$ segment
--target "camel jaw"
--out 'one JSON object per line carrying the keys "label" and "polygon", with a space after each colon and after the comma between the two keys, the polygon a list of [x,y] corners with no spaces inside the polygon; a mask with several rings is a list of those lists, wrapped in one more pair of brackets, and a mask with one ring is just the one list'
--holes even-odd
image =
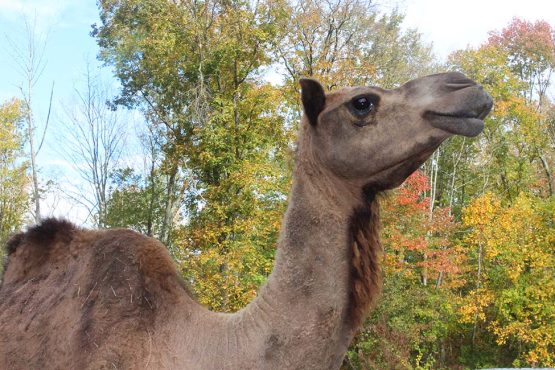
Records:
{"label": "camel jaw", "polygon": [[373,175],[374,179],[371,179],[364,187],[364,191],[380,192],[397,188],[433,154],[444,140],[431,140],[420,151],[400,161],[381,170],[377,173]]}

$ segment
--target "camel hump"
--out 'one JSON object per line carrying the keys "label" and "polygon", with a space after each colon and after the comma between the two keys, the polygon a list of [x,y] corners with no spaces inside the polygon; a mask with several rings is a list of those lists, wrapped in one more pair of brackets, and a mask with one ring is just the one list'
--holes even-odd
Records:
{"label": "camel hump", "polygon": [[49,249],[56,241],[71,241],[73,233],[77,227],[65,219],[47,218],[39,224],[32,227],[25,232],[19,233],[10,238],[7,243],[6,248],[8,255],[13,254],[21,245],[26,244],[43,249]]}
{"label": "camel hump", "polygon": [[[74,232],[79,229],[68,221],[61,219],[49,218],[23,232],[16,234],[9,239],[5,247],[8,256],[5,262],[4,271],[4,279],[28,276],[29,274],[38,269],[46,263],[54,245],[58,243],[69,244],[73,238]],[[7,273],[9,266],[13,273],[12,275]]]}

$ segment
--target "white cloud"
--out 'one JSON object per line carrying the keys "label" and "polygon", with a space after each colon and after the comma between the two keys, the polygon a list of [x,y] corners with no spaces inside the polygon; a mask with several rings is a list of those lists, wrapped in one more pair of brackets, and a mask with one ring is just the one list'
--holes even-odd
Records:
{"label": "white cloud", "polygon": [[486,41],[488,37],[488,32],[501,29],[507,25],[513,17],[518,17],[532,21],[543,19],[555,26],[555,1],[549,0],[527,0],[525,5],[521,0],[478,0],[456,1],[434,0],[400,0],[398,4],[400,9],[406,14],[405,23],[406,27],[417,28],[424,36],[426,41],[433,42],[435,50],[439,57],[444,58],[454,50],[466,48],[468,46],[477,46]]}

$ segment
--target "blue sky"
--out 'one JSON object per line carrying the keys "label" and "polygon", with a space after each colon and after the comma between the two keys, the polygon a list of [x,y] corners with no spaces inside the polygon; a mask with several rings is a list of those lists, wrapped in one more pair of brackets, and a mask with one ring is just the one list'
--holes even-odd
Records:
{"label": "blue sky", "polygon": [[[33,107],[40,132],[46,119],[51,85],[55,82],[52,114],[44,146],[38,157],[38,161],[42,182],[51,179],[57,182],[62,189],[66,191],[78,184],[78,178],[68,162],[60,152],[61,142],[59,132],[59,122],[64,116],[63,107],[68,105],[74,90],[82,79],[87,61],[91,63],[93,69],[110,78],[110,72],[102,68],[96,58],[98,51],[95,41],[89,35],[93,23],[98,22],[98,12],[95,1],[71,0],[0,0],[0,102],[20,95],[19,87],[25,81],[14,60],[13,44],[24,47],[26,42],[25,19],[32,23],[36,21],[36,32],[44,39],[37,43],[44,44],[44,70],[34,89],[33,97],[34,101]],[[42,205],[45,215],[64,215],[82,223],[88,214],[84,208],[55,191],[48,195]]]}
{"label": "blue sky", "polygon": [[[17,71],[9,41],[23,46],[25,42],[24,16],[31,21],[36,17],[38,33],[46,35],[45,69],[35,88],[34,107],[39,125],[45,120],[51,83],[55,81],[53,112],[45,146],[38,159],[44,174],[55,179],[63,186],[76,176],[68,174],[69,164],[56,148],[60,147],[60,138],[55,128],[63,115],[63,106],[68,104],[75,88],[83,76],[87,60],[94,70],[100,71],[105,78],[110,79],[110,72],[97,61],[98,48],[94,40],[90,37],[91,25],[98,22],[98,12],[95,0],[0,0],[0,102],[20,94],[18,87],[24,79]],[[515,16],[530,20],[544,19],[555,26],[555,0],[452,0],[377,0],[378,6],[386,12],[397,6],[406,15],[405,26],[419,29],[426,41],[433,43],[436,55],[443,59],[452,51],[470,46],[476,46],[485,41],[489,31],[502,29]],[[60,209],[53,214],[68,213],[68,209],[77,206],[61,201]],[[68,216],[78,219],[84,217],[81,210]]]}
{"label": "blue sky", "polygon": [[46,104],[42,104],[48,97],[51,84],[55,80],[55,101],[64,98],[71,93],[74,83],[83,74],[86,58],[95,61],[97,50],[94,40],[89,36],[90,26],[98,20],[98,13],[95,1],[41,0],[0,0],[0,67],[0,99],[5,99],[18,94],[18,87],[24,78],[17,72],[16,66],[13,60],[12,42],[24,46],[25,38],[25,29],[24,22],[25,16],[31,23],[36,16],[37,32],[46,36],[45,63],[44,73],[35,87],[40,115]]}

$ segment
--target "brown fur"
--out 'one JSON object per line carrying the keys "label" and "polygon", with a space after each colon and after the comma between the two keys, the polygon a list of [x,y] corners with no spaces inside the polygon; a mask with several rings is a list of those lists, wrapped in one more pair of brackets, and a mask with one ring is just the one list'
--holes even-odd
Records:
{"label": "brown fur", "polygon": [[355,326],[359,326],[377,296],[381,287],[381,271],[379,263],[379,256],[382,251],[382,247],[380,239],[380,229],[379,204],[375,194],[367,195],[368,206],[355,210],[350,225],[350,229],[352,240],[351,274],[350,291],[351,301],[350,305],[351,317]]}
{"label": "brown fur", "polygon": [[76,227],[68,221],[52,218],[50,218],[31,228],[27,232],[17,234],[7,242],[7,250],[8,254],[13,253],[21,244],[25,243],[32,246],[39,246],[43,249],[48,249],[56,240],[61,240],[67,243],[71,238]]}
{"label": "brown fur", "polygon": [[[339,369],[349,344],[378,293],[381,284],[378,193],[399,185],[453,132],[476,134],[482,119],[491,106],[491,99],[475,84],[456,73],[423,77],[395,90],[366,87],[349,88],[327,94],[317,80],[302,80],[302,101],[305,110],[292,189],[280,236],[274,269],[256,298],[243,309],[233,314],[211,313],[192,299],[165,247],[153,239],[128,230],[83,230],[64,220],[49,219],[23,233],[17,234],[7,243],[8,263],[0,290],[0,369],[292,369]],[[368,112],[356,112],[355,102],[361,97],[370,97],[374,105]]]}
{"label": "brown fur", "polygon": [[[109,368],[121,368],[120,364],[133,364],[136,350],[148,351],[147,344],[156,329],[156,321],[168,313],[159,303],[174,304],[182,294],[186,294],[183,282],[164,247],[153,240],[127,230],[102,231],[98,232],[81,230],[65,220],[49,219],[23,233],[17,234],[8,243],[11,261],[6,272],[0,296],[0,309],[7,313],[28,333],[40,331],[40,348],[27,347],[16,350],[17,342],[0,343],[4,349],[14,348],[3,359],[0,355],[0,368],[95,368],[105,366]],[[47,365],[58,343],[67,339],[71,339],[66,349],[80,354],[75,362],[65,362],[68,358],[65,351],[60,353],[60,361]],[[70,324],[69,338],[48,337],[46,329],[54,331]],[[80,309],[79,315],[72,320],[64,313],[72,307]],[[25,312],[33,312],[31,317],[21,316]],[[0,327],[8,323],[0,320]],[[129,342],[129,338],[136,338],[136,342]],[[49,294],[40,294],[45,289]],[[59,306],[68,300],[65,307]]]}
{"label": "brown fur", "polygon": [[[56,243],[66,244],[70,242],[74,233],[77,229],[74,225],[65,220],[47,219],[40,224],[31,228],[26,232],[16,234],[9,239],[5,248],[8,256],[4,268],[4,273],[8,270],[11,259],[10,256],[16,252],[20,252],[19,260],[25,264],[19,270],[20,274],[19,278],[24,278],[28,275],[33,275],[35,270],[40,269],[47,261],[53,245]],[[22,245],[26,246],[22,252],[18,250]]]}
{"label": "brown fur", "polygon": [[9,238],[6,245],[6,251],[8,255],[9,255],[14,252],[17,248],[22,242],[25,235],[25,233],[17,233]]}

